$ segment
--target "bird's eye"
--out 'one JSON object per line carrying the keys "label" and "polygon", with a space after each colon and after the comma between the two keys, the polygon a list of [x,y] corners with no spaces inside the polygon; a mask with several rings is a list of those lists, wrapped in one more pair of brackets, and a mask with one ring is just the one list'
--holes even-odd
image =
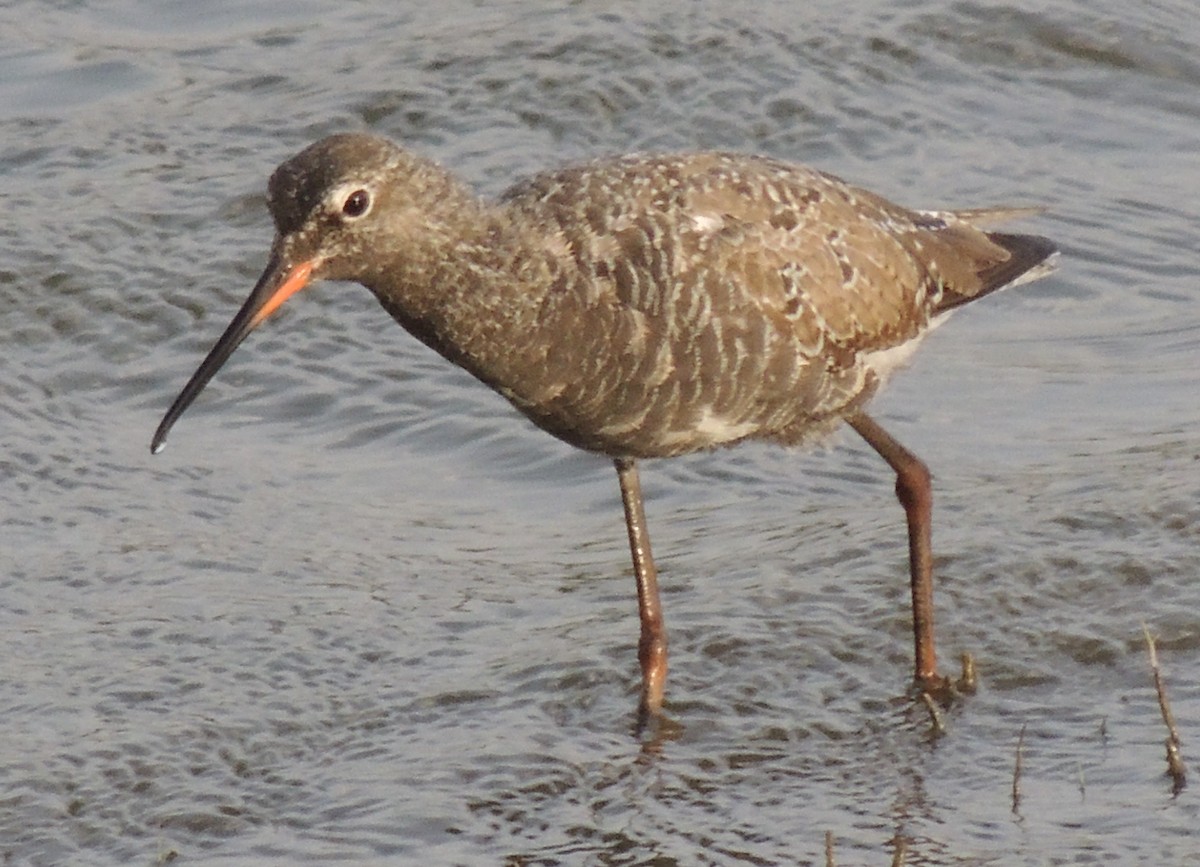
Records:
{"label": "bird's eye", "polygon": [[360,217],[366,213],[370,206],[371,202],[369,193],[363,189],[358,189],[348,195],[345,200],[342,206],[342,212],[345,217],[354,218]]}

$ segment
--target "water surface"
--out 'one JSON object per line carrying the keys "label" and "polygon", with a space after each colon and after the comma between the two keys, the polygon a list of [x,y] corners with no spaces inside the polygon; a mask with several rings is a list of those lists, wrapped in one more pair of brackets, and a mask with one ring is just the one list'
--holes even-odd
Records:
{"label": "water surface", "polygon": [[[901,839],[913,864],[1200,863],[1195,792],[1172,793],[1140,629],[1154,630],[1189,760],[1200,717],[1200,414],[1194,376],[1200,333],[1196,288],[1200,23],[1164,4],[795,3],[725,4],[424,4],[143,4],[87,1],[50,6],[21,1],[0,10],[1,334],[0,581],[1,854],[12,864],[721,864],[824,863],[824,833],[833,833],[838,863],[887,864]],[[935,334],[875,405],[875,415],[934,469],[939,633],[946,662],[967,648],[981,665],[981,692],[949,713],[943,737],[904,696],[911,660],[904,530],[885,466],[849,434],[806,454],[753,445],[643,467],[673,651],[667,710],[680,728],[659,741],[634,735],[636,602],[612,467],[545,437],[495,396],[403,334],[359,286],[314,285],[248,341],[152,459],[146,446],[162,412],[252,286],[271,240],[262,189],[274,165],[318,136],[343,128],[377,130],[441,160],[486,194],[537,168],[597,154],[660,148],[730,148],[812,163],[915,207],[1044,203],[1027,229],[1055,237],[1064,251],[1059,275],[975,305]],[[1016,737],[1026,727],[1021,805],[1011,809]]]}

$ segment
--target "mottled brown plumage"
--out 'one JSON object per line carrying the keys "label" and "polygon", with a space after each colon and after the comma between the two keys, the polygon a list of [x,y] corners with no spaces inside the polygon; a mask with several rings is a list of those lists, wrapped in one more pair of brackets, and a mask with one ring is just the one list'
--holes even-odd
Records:
{"label": "mottled brown plumage", "polygon": [[919,613],[928,575],[928,476],[921,463],[861,413],[863,405],[926,331],[949,310],[1004,286],[1043,275],[1055,247],[1044,238],[986,232],[981,226],[1025,212],[1001,209],[933,212],[907,210],[826,174],[764,158],[720,153],[619,157],[549,172],[515,185],[498,201],[481,200],[436,164],[370,135],[341,135],[323,139],[283,164],[270,179],[269,196],[277,233],[269,265],[250,299],[163,420],[153,444],[160,448],[168,429],[245,335],[292,293],[317,277],[360,281],[409,332],[504,395],[537,426],[574,445],[617,460],[638,577],[643,625],[643,708],[657,711],[667,658],[640,498],[633,459],[676,455],[756,437],[793,445],[847,421],[896,468],[910,524],[919,680],[935,681],[931,612]]}

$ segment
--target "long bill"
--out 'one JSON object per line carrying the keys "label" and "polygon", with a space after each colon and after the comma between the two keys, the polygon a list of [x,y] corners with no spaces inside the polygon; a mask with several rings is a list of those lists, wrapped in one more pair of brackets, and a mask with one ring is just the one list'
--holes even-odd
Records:
{"label": "long bill", "polygon": [[151,452],[156,455],[163,449],[168,432],[249,333],[253,330],[293,294],[303,288],[310,279],[317,260],[304,261],[290,268],[277,253],[273,253],[270,261],[246,301],[167,411],[151,440]]}

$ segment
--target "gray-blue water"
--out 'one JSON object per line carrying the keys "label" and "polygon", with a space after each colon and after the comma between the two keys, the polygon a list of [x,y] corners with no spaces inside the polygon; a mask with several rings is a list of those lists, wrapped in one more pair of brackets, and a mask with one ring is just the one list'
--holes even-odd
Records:
{"label": "gray-blue water", "polygon": [[[1200,779],[1173,796],[1141,627],[1154,631],[1190,766],[1200,773],[1200,261],[1200,19],[1187,4],[1098,2],[632,3],[167,3],[18,1],[0,8],[0,672],[0,860],[7,864],[823,864],[830,831],[838,864],[887,865],[903,839],[909,864],[1200,864]],[[407,337],[359,286],[326,283],[307,289],[245,343],[154,459],[147,442],[163,411],[248,292],[272,239],[262,191],[274,165],[319,136],[340,129],[372,129],[442,161],[486,194],[533,170],[600,153],[723,147],[811,163],[914,207],[1045,204],[1047,213],[1016,228],[1053,236],[1064,250],[1058,275],[971,306],[933,336],[874,406],[875,416],[934,469],[938,631],[947,663],[961,649],[976,655],[983,684],[934,737],[923,709],[904,699],[912,662],[903,520],[886,466],[849,433],[812,453],[756,445],[642,466],[673,651],[667,710],[681,728],[656,744],[635,736],[637,606],[612,466],[545,437],[495,396]],[[1012,773],[1019,729],[1026,727],[1020,808],[1012,811]]]}

